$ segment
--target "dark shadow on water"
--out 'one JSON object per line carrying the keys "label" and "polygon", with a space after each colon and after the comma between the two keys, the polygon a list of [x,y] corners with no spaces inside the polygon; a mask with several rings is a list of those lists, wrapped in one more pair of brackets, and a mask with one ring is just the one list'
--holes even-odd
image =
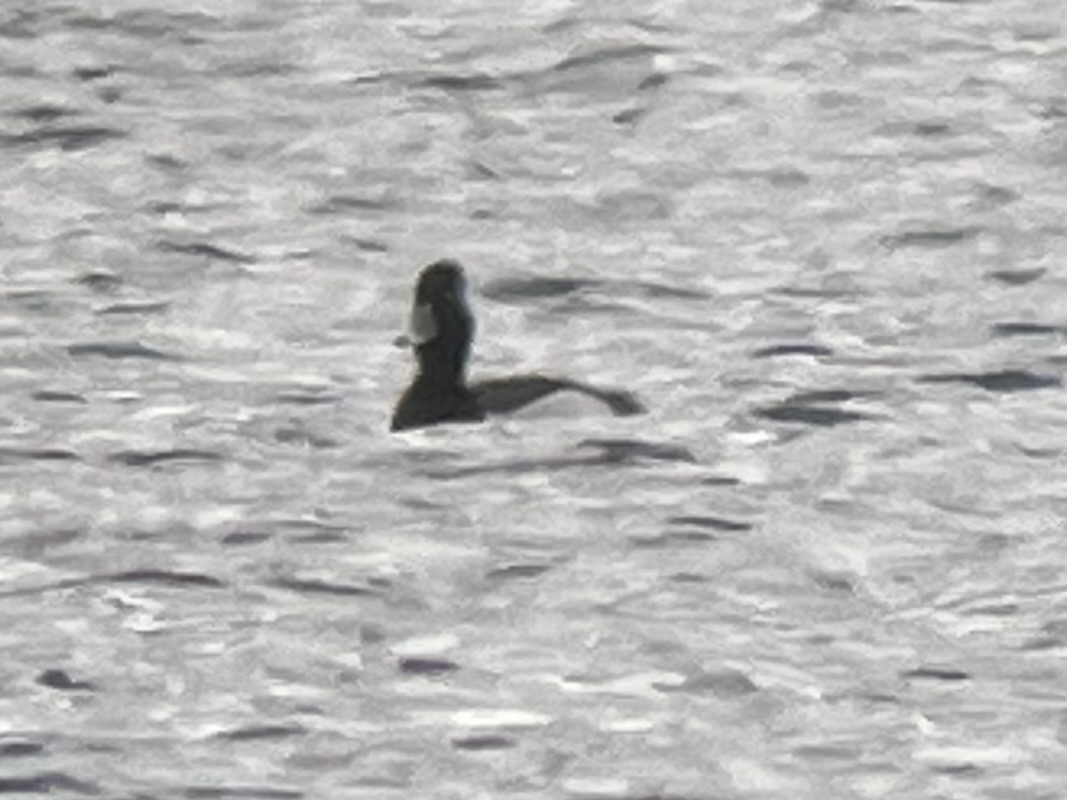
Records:
{"label": "dark shadow on water", "polygon": [[537,400],[559,391],[572,391],[603,402],[615,416],[629,416],[645,413],[646,409],[634,395],[624,391],[603,389],[573,380],[534,375],[496,379],[480,380],[470,385],[470,389],[483,409],[490,414],[505,414],[523,407]]}

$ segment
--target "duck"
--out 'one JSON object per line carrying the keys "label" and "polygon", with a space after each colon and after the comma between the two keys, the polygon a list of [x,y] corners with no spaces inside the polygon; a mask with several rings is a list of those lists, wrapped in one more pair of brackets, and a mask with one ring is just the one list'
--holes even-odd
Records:
{"label": "duck", "polygon": [[519,375],[468,383],[466,374],[475,330],[474,318],[467,300],[467,282],[464,269],[457,260],[441,259],[423,268],[416,278],[409,333],[405,340],[412,348],[416,359],[415,377],[397,401],[389,428],[394,432],[428,427],[445,423],[479,423],[494,415],[511,413],[557,392],[569,391],[594,398],[616,416],[627,416],[645,412],[643,405],[629,392],[604,389],[569,378],[552,377],[540,374]]}

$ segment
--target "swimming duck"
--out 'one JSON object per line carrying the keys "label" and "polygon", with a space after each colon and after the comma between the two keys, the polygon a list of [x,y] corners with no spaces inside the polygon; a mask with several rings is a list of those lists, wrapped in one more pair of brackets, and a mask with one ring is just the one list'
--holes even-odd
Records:
{"label": "swimming duck", "polygon": [[409,339],[417,358],[417,374],[396,404],[390,430],[397,431],[450,422],[480,422],[490,414],[510,413],[558,391],[570,390],[602,401],[614,415],[630,415],[644,412],[642,405],[628,392],[604,390],[573,380],[534,374],[467,383],[466,372],[475,325],[466,297],[466,280],[462,266],[454,260],[446,259],[432,263],[420,272],[415,289]]}

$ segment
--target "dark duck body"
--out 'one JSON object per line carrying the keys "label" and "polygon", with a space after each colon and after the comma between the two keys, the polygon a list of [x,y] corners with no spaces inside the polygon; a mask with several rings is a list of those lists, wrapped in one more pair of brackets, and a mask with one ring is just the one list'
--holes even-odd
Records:
{"label": "dark duck body", "polygon": [[417,361],[417,374],[396,405],[390,430],[397,431],[450,422],[481,422],[487,415],[509,413],[561,390],[574,391],[600,400],[617,416],[644,412],[641,405],[630,393],[600,389],[577,381],[536,375],[516,376],[467,384],[466,369],[474,332],[474,320],[466,299],[466,282],[462,267],[453,260],[440,260],[424,268],[417,281],[412,312],[411,336]]}

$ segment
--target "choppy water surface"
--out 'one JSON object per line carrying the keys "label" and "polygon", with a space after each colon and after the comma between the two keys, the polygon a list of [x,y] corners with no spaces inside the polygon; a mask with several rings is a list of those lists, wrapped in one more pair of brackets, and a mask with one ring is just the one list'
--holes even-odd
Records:
{"label": "choppy water surface", "polygon": [[[1067,148],[1067,32],[1060,0],[581,3],[272,2],[11,2],[0,8],[0,577],[0,792],[124,798],[1058,798],[1067,784],[1067,575],[1064,369]],[[389,436],[386,422],[411,366],[396,346],[417,268],[446,254],[465,262],[474,280],[477,375],[538,368],[634,389],[652,411],[637,418],[552,416]]]}

